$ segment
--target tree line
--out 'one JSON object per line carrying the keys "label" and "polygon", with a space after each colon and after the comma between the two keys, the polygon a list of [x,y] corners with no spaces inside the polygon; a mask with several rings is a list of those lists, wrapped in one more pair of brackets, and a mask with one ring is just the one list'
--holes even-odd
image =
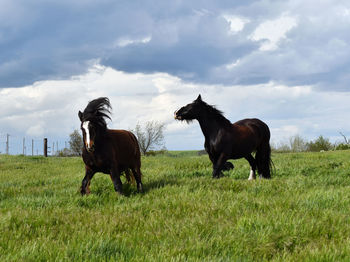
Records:
{"label": "tree line", "polygon": [[288,142],[281,142],[277,144],[272,144],[271,147],[274,152],[316,152],[334,150],[343,150],[350,149],[350,142],[348,138],[340,132],[343,138],[345,140],[341,142],[331,143],[329,139],[321,135],[314,140],[308,141],[301,136],[297,135],[290,137]]}
{"label": "tree line", "polygon": [[[271,145],[272,151],[277,152],[316,152],[334,150],[343,150],[350,149],[350,140],[345,135],[340,132],[341,135],[344,141],[341,142],[331,143],[329,139],[321,135],[316,139],[309,141],[299,135],[295,135],[289,138],[287,142],[272,143]],[[154,150],[158,149],[165,150],[164,141],[164,134],[165,124],[157,121],[149,121],[142,125],[139,122],[134,129],[129,130],[134,133],[138,140],[141,153],[144,155],[154,155]],[[70,135],[69,148],[65,148],[57,152],[57,156],[80,156],[83,148],[83,139],[79,130],[74,130]]]}

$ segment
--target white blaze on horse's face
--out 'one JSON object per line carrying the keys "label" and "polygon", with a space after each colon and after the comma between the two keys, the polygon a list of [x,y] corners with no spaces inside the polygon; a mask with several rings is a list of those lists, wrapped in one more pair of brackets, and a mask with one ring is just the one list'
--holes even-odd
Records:
{"label": "white blaze on horse's face", "polygon": [[89,129],[89,125],[90,121],[85,121],[84,123],[83,121],[82,128],[84,129],[85,133],[85,144],[87,149],[90,150],[91,146],[90,135]]}

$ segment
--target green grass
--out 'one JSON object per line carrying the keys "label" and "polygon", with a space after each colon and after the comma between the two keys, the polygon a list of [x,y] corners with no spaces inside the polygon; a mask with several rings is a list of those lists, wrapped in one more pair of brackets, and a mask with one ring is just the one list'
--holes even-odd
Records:
{"label": "green grass", "polygon": [[274,154],[275,174],[272,180],[248,181],[249,167],[245,160],[234,161],[235,169],[226,173],[224,178],[212,180],[211,175],[211,164],[206,156],[196,156],[195,152],[177,152],[162,156],[142,158],[142,168],[145,193],[138,194],[134,185],[126,185],[127,198],[116,194],[109,176],[97,173],[91,183],[91,194],[84,198],[78,192],[83,175],[84,166],[80,158],[50,158],[0,155],[0,261],[287,261],[350,261],[350,151],[339,152]]}

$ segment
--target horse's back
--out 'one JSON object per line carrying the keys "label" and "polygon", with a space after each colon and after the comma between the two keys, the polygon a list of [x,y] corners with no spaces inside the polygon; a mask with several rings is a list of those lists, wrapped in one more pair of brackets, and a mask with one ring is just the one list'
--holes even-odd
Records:
{"label": "horse's back", "polygon": [[255,125],[267,127],[266,123],[265,123],[259,119],[255,118],[245,118],[247,119],[243,119],[238,121],[232,124],[235,125],[242,125],[244,126]]}
{"label": "horse's back", "polygon": [[113,146],[112,148],[115,150],[115,154],[119,161],[123,162],[124,163],[130,163],[128,162],[140,164],[140,151],[137,139],[133,133],[129,131],[125,130],[122,130],[110,129],[108,130],[107,130],[109,137]]}
{"label": "horse's back", "polygon": [[232,133],[234,137],[234,147],[242,151],[246,151],[243,149],[251,150],[255,150],[262,144],[269,143],[270,137],[270,131],[267,125],[262,121],[256,118],[250,118],[248,119],[243,119],[236,122],[232,124]]}
{"label": "horse's back", "polygon": [[270,137],[270,131],[266,123],[265,123],[259,119],[255,118],[246,118],[248,119],[243,119],[236,122],[232,124],[234,128],[241,130],[243,132],[248,132],[246,133],[252,132],[257,135],[259,135],[269,139]]}
{"label": "horse's back", "polygon": [[124,141],[133,144],[137,144],[137,140],[135,136],[132,132],[126,130],[116,129],[108,129],[107,131],[111,138],[116,139],[120,141]]}

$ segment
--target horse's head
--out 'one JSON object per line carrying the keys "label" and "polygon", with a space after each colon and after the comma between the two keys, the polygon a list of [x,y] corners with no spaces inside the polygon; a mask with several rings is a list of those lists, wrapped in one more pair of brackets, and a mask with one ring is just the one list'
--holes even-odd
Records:
{"label": "horse's head", "polygon": [[84,112],[79,111],[78,115],[81,122],[81,130],[82,130],[85,149],[89,152],[93,152],[95,148],[97,139],[102,136],[104,132],[106,132],[107,127],[105,119],[106,118],[110,119],[110,112],[111,106],[109,101],[107,97],[102,97],[97,99],[90,101],[84,111]]}
{"label": "horse's head", "polygon": [[174,118],[177,120],[183,120],[190,121],[199,117],[201,110],[203,102],[201,98],[201,95],[199,95],[196,100],[193,101],[193,102],[182,107],[178,110],[174,112]]}

